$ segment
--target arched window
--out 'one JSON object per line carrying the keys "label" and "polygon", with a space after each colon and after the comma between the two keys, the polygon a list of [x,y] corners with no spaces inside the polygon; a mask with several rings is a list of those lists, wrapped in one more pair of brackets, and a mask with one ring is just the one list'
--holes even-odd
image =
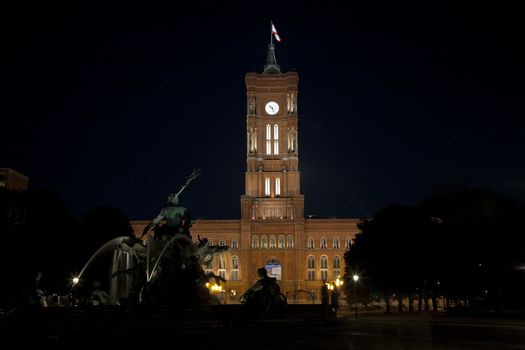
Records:
{"label": "arched window", "polygon": [[270,242],[269,247],[275,249],[276,247],[276,237],[273,235],[271,235],[270,238]]}
{"label": "arched window", "polygon": [[320,260],[321,268],[321,280],[328,280],[328,258],[326,255],[322,255]]}
{"label": "arched window", "polygon": [[238,256],[232,256],[232,268],[231,273],[230,280],[236,281],[239,280],[239,260]]}
{"label": "arched window", "polygon": [[252,248],[257,249],[259,248],[259,241],[258,236],[252,236]]}
{"label": "arched window", "polygon": [[328,267],[328,257],[326,255],[322,255],[320,260],[321,262],[321,269],[327,269]]}
{"label": "arched window", "polygon": [[274,127],[274,154],[277,155],[279,154],[279,128],[278,124],[275,124]]}
{"label": "arched window", "polygon": [[271,155],[271,125],[267,124],[269,125],[266,125],[266,153],[267,155]]}
{"label": "arched window", "polygon": [[268,248],[268,241],[267,236],[263,235],[262,237],[261,235],[261,248],[265,249]]}
{"label": "arched window", "polygon": [[218,257],[218,275],[222,277],[222,278],[226,278],[226,272],[225,265],[224,254],[220,254]]}
{"label": "arched window", "polygon": [[292,235],[288,235],[287,238],[287,247],[289,248],[293,248],[294,246],[294,242],[293,237]]}
{"label": "arched window", "polygon": [[219,246],[226,246],[226,242],[224,238],[221,238],[219,241]]}
{"label": "arched window", "polygon": [[346,237],[345,242],[345,249],[350,249],[352,245],[352,239],[350,237]]}
{"label": "arched window", "polygon": [[333,275],[334,279],[340,276],[341,274],[341,260],[340,256],[337,255],[333,257]]}
{"label": "arched window", "polygon": [[340,269],[341,267],[341,259],[339,255],[335,255],[333,259],[333,264],[334,268],[336,268]]}
{"label": "arched window", "polygon": [[315,257],[311,255],[307,257],[307,279],[311,281],[314,280],[315,280]]}
{"label": "arched window", "polygon": [[235,237],[233,240],[232,238],[231,245],[231,249],[238,249],[238,241]]}
{"label": "arched window", "polygon": [[333,247],[334,249],[338,249],[340,248],[339,239],[337,238],[333,238]]}
{"label": "arched window", "polygon": [[276,178],[275,181],[275,194],[276,196],[280,196],[281,194],[281,189],[280,178]]}
{"label": "arched window", "polygon": [[322,249],[326,249],[327,247],[327,239],[323,237],[322,239],[321,237],[320,244],[320,248]]}
{"label": "arched window", "polygon": [[270,178],[265,178],[265,196],[270,196]]}
{"label": "arched window", "polygon": [[278,248],[282,249],[285,248],[285,237],[283,235],[279,235],[278,238]]}
{"label": "arched window", "polygon": [[213,239],[209,238],[208,239],[208,246],[212,246],[213,244]]}
{"label": "arched window", "polygon": [[214,266],[214,259],[211,259],[207,261],[204,268],[205,272],[205,273],[209,273],[213,272]]}
{"label": "arched window", "polygon": [[307,243],[307,248],[309,249],[313,249],[314,247],[314,242],[313,238],[308,238]]}

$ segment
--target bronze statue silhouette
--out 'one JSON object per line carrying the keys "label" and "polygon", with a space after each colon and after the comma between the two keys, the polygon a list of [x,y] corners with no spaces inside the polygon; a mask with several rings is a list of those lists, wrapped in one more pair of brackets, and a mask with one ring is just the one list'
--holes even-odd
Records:
{"label": "bronze statue silhouette", "polygon": [[185,182],[177,193],[171,193],[168,197],[166,205],[163,207],[158,215],[146,225],[142,233],[141,239],[148,234],[150,229],[154,229],[154,237],[160,239],[163,237],[170,236],[180,233],[185,234],[189,236],[189,229],[193,224],[191,220],[189,212],[185,207],[179,206],[179,196],[190,183],[198,177],[200,176],[200,169],[196,169],[187,177]]}

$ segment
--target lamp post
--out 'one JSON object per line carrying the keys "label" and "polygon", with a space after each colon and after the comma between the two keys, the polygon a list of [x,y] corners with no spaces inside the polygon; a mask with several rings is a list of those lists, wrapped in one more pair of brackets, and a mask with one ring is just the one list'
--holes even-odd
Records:
{"label": "lamp post", "polygon": [[358,320],[358,316],[357,299],[357,285],[359,278],[359,276],[355,274],[354,274],[352,278],[353,278],[354,283],[354,287],[355,301],[354,300],[355,306],[355,317],[356,321]]}
{"label": "lamp post", "polygon": [[79,277],[74,277],[72,280],[72,296],[73,300],[72,303],[75,307],[77,304],[77,285],[78,285],[80,281]]}

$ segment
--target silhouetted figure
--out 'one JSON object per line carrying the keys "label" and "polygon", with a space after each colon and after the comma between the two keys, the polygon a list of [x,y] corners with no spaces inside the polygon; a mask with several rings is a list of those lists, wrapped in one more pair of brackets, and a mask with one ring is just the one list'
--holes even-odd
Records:
{"label": "silhouetted figure", "polygon": [[[162,239],[166,236],[171,236],[180,233],[189,235],[189,228],[191,225],[190,216],[187,209],[179,205],[179,198],[177,194],[169,194],[166,205],[162,208],[160,213],[146,226],[142,234],[142,237],[148,233],[150,229],[154,229],[154,237],[157,239]],[[165,221],[164,225],[160,224]]]}
{"label": "silhouetted figure", "polygon": [[277,282],[276,278],[268,276],[267,272],[265,268],[259,268],[256,273],[260,278],[257,282],[244,293],[240,298],[240,302],[248,307],[253,316],[260,317],[270,309],[274,305],[286,304],[286,299],[280,291],[280,287]]}
{"label": "silhouetted figure", "polygon": [[[189,229],[192,225],[189,213],[187,209],[179,205],[179,196],[184,189],[188,186],[191,181],[197,178],[200,174],[200,170],[194,170],[192,174],[187,177],[185,183],[177,193],[171,193],[168,197],[166,205],[162,208],[160,212],[144,229],[141,238],[145,236],[152,228],[154,231],[154,237],[158,239],[163,239],[166,237],[172,236],[179,233],[190,236]],[[160,224],[165,221],[164,225]]]}
{"label": "silhouetted figure", "polygon": [[331,307],[333,311],[337,313],[338,307],[339,307],[339,303],[340,293],[337,287],[334,284],[333,289],[331,292]]}
{"label": "silhouetted figure", "polygon": [[328,287],[326,281],[327,280],[323,280],[321,290],[321,301],[322,305],[328,307],[330,298]]}

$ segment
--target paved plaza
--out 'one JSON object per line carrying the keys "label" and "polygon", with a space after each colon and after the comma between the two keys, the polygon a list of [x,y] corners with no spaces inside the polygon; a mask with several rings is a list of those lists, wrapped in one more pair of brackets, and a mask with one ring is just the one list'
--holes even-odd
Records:
{"label": "paved plaza", "polygon": [[443,314],[419,314],[385,315],[381,313],[359,313],[357,321],[352,310],[343,310],[336,316],[323,314],[316,317],[311,313],[302,311],[286,317],[265,318],[258,320],[247,320],[239,316],[239,310],[225,305],[227,313],[216,314],[213,318],[195,318],[188,314],[181,318],[164,318],[156,316],[113,318],[109,315],[97,319],[73,314],[66,319],[58,317],[43,322],[30,318],[14,322],[3,322],[1,330],[3,349],[18,348],[24,344],[34,348],[78,349],[112,346],[135,349],[167,346],[171,348],[212,349],[286,349],[290,350],[309,349],[411,349],[418,350],[433,349],[525,349],[525,320],[507,320],[501,319],[448,317]]}

